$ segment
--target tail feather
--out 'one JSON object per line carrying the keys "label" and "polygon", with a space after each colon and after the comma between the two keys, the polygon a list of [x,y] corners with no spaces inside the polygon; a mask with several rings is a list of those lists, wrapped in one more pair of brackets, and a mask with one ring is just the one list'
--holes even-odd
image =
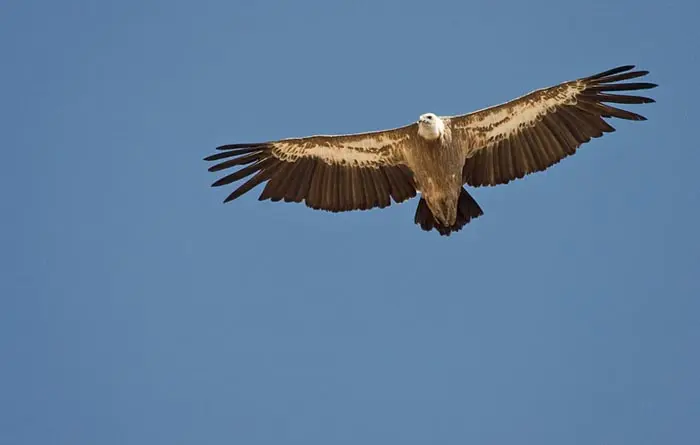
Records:
{"label": "tail feather", "polygon": [[455,222],[452,226],[446,227],[436,220],[423,197],[419,201],[414,220],[423,230],[428,231],[435,229],[443,236],[448,236],[452,233],[460,230],[473,219],[483,215],[483,211],[471,195],[463,188],[458,199],[457,216]]}

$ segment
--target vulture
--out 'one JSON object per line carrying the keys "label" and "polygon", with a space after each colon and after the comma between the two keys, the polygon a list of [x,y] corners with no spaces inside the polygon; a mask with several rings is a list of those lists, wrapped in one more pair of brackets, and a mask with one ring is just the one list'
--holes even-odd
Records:
{"label": "vulture", "polygon": [[622,109],[618,105],[653,103],[653,99],[624,92],[654,88],[656,84],[645,82],[623,82],[647,75],[648,71],[635,70],[635,65],[626,65],[531,92],[513,100],[466,114],[451,116],[439,116],[433,113],[422,114],[416,122],[393,129],[342,135],[318,135],[261,142],[227,144],[217,147],[216,152],[203,160],[213,162],[208,171],[228,173],[214,182],[213,188],[244,180],[223,200],[228,203],[261,184],[265,184],[258,199],[265,200],[304,203],[312,209],[336,212],[382,208],[405,201],[421,193],[413,221],[423,229],[447,236],[462,229],[468,222],[484,214],[481,208],[464,187],[496,186],[544,170],[576,152],[581,145],[616,130],[605,120],[613,118],[637,121],[647,120],[644,116]]}

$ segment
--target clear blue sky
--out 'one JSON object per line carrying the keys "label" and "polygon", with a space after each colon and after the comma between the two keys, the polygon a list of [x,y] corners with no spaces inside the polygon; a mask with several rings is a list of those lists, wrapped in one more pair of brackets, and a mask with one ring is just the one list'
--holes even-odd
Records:
{"label": "clear blue sky", "polygon": [[[700,323],[700,203],[698,179],[698,2],[600,1],[417,2],[413,1],[342,2],[140,1],[65,1],[4,1],[0,18],[0,86],[2,230],[0,234],[0,445],[119,444],[353,444],[700,444]],[[656,104],[633,107],[650,119],[645,122],[613,122],[619,131],[593,142],[550,170],[501,187],[470,189],[486,213],[451,238],[424,232],[412,223],[417,200],[381,210],[343,214],[317,213],[301,205],[256,201],[260,188],[232,204],[221,204],[229,190],[209,188],[216,177],[202,160],[216,145],[324,133],[358,132],[403,125],[426,111],[453,115],[503,102],[532,90],[628,63],[650,70]]]}

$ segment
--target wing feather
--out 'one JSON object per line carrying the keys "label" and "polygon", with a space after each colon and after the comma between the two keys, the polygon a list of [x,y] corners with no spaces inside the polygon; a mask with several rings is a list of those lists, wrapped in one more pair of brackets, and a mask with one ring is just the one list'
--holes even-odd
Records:
{"label": "wing feather", "polygon": [[324,135],[265,142],[228,144],[217,147],[217,153],[205,157],[205,161],[219,161],[208,169],[212,172],[224,171],[234,167],[243,167],[215,181],[212,186],[218,187],[249,178],[226,198],[226,202],[236,199],[260,184],[267,182],[258,199],[263,200],[294,202],[304,202],[308,207],[336,212],[354,210],[364,210],[376,207],[382,208],[390,205],[392,201],[399,203],[416,195],[416,187],[404,153],[411,148],[417,136],[417,124],[413,124],[389,130],[349,135]]}
{"label": "wing feather", "polygon": [[544,170],[576,152],[581,145],[616,129],[603,119],[612,117],[627,120],[647,120],[644,116],[607,104],[637,104],[654,103],[654,99],[642,96],[619,94],[620,92],[644,90],[656,87],[655,83],[643,82],[615,83],[645,76],[649,71],[631,71],[634,65],[626,65],[593,75],[535,91],[506,103],[464,115],[444,118],[450,128],[454,142],[463,148],[465,159],[463,171],[463,182],[473,186],[481,186],[503,184],[531,173]]}

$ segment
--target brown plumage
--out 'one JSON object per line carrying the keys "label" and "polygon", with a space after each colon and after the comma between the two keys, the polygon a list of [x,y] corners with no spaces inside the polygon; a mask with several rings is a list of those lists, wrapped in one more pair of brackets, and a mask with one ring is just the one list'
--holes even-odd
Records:
{"label": "brown plumage", "polygon": [[631,71],[635,66],[628,65],[535,91],[506,103],[460,116],[440,117],[430,113],[421,116],[420,121],[398,128],[381,131],[347,135],[315,136],[258,143],[222,145],[216,154],[206,157],[206,161],[221,161],[208,169],[213,172],[241,167],[213,183],[217,187],[246,179],[223,202],[234,200],[258,185],[266,183],[258,200],[305,202],[310,208],[335,212],[387,207],[393,202],[400,203],[421,193],[414,220],[424,231],[436,230],[442,235],[450,235],[484,212],[464,188],[464,184],[476,187],[503,184],[549,167],[575,152],[582,144],[615,130],[604,118],[646,120],[643,116],[607,104],[638,104],[655,102],[647,97],[619,94],[619,92],[654,88],[656,84],[641,82],[619,82],[644,76],[648,71]]}

